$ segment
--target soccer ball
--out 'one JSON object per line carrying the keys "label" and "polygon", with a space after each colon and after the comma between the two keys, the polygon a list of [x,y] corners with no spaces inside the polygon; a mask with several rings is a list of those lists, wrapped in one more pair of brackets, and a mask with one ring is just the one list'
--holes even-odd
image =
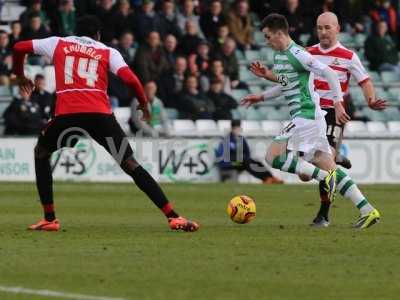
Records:
{"label": "soccer ball", "polygon": [[256,214],[256,208],[255,201],[251,198],[242,194],[241,196],[237,196],[230,200],[228,204],[227,211],[228,215],[233,222],[241,224],[248,223],[255,218]]}

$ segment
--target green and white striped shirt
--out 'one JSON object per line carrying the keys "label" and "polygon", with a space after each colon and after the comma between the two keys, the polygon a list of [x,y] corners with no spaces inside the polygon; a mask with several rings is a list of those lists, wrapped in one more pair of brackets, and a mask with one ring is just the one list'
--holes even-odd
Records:
{"label": "green and white striped shirt", "polygon": [[276,51],[274,55],[274,62],[273,71],[276,75],[281,86],[281,90],[289,106],[291,118],[298,117],[309,119],[316,119],[324,115],[321,111],[319,103],[319,96],[314,90],[314,74],[322,75],[323,71],[327,66],[317,60],[303,48],[292,41],[288,47],[288,48],[282,51]]}

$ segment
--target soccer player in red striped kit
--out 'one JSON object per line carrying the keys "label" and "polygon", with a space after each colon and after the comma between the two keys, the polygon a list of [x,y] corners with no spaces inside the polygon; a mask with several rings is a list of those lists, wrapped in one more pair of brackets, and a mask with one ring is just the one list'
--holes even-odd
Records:
{"label": "soccer player in red striped kit", "polygon": [[78,134],[86,133],[108,151],[120,165],[124,172],[133,178],[136,184],[167,217],[170,228],[174,230],[195,231],[200,227],[197,223],[186,219],[176,213],[158,184],[133,156],[133,152],[123,131],[112,113],[107,93],[109,71],[117,75],[129,88],[133,88],[140,104],[139,108],[146,120],[151,116],[147,108],[147,101],[142,85],[137,77],[129,68],[118,51],[99,42],[101,25],[100,21],[95,16],[85,16],[77,21],[77,36],[62,37],[52,37],[44,39],[21,41],[14,45],[13,70],[20,88],[31,94],[33,88],[33,83],[25,77],[23,67],[25,55],[31,53],[48,57],[53,62],[55,69],[56,93],[56,103],[55,116],[42,131],[34,150],[36,181],[37,187],[44,212],[44,219],[30,226],[30,230],[59,231],[60,224],[55,215],[52,184],[53,185],[50,157],[53,152],[67,145],[68,138],[73,134]]}

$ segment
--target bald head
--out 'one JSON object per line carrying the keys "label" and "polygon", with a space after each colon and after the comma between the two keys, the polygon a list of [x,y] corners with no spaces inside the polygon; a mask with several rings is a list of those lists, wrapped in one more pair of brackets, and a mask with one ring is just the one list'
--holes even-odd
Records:
{"label": "bald head", "polygon": [[337,42],[337,36],[340,31],[340,28],[337,16],[331,12],[325,12],[320,15],[317,19],[317,32],[321,47],[327,49],[333,47]]}
{"label": "bald head", "polygon": [[330,24],[333,26],[339,26],[338,18],[337,18],[336,14],[335,14],[331,12],[325,12],[321,14],[320,14],[317,19],[317,24],[321,23],[322,24]]}

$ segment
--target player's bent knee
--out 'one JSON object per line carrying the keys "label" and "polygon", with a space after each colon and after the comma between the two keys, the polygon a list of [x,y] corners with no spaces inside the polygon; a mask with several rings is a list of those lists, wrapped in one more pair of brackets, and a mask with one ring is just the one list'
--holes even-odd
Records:
{"label": "player's bent knee", "polygon": [[299,174],[298,176],[301,181],[306,182],[310,181],[312,178],[304,174]]}
{"label": "player's bent knee", "polygon": [[121,167],[124,172],[128,174],[129,174],[135,170],[136,168],[140,166],[138,162],[132,157],[130,157],[126,159],[121,163]]}
{"label": "player's bent knee", "polygon": [[46,159],[50,158],[51,153],[44,147],[38,144],[37,144],[34,149],[34,158],[37,159]]}

